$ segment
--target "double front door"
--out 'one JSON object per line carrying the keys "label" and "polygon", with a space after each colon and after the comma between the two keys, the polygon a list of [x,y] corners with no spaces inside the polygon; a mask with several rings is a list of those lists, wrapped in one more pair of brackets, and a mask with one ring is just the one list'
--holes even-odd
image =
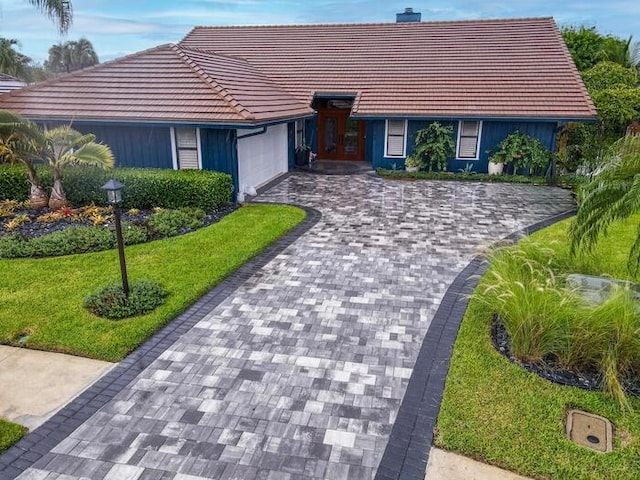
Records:
{"label": "double front door", "polygon": [[318,110],[318,155],[320,159],[347,160],[363,160],[364,156],[364,122],[360,120],[354,119],[349,116],[350,109],[329,109],[329,110]]}

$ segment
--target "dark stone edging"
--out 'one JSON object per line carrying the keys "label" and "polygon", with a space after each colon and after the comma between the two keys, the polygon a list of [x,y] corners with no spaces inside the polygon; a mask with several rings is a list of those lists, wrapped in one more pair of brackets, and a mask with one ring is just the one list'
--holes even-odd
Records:
{"label": "dark stone edging", "polygon": [[307,214],[302,223],[266,248],[263,252],[247,262],[199,299],[184,312],[171,321],[102,377],[43,424],[0,455],[0,478],[8,479],[17,477],[55,447],[108,402],[110,401],[179,338],[269,262],[304,234],[320,220],[321,214],[317,209],[296,205],[292,205],[304,210]]}
{"label": "dark stone edging", "polygon": [[[447,290],[423,340],[422,345],[388,441],[387,446],[377,470],[376,480],[408,479],[423,480],[434,436],[434,430],[439,411],[454,344],[471,295],[488,267],[482,257],[476,256],[457,276]],[[576,211],[572,210],[554,216],[513,233],[505,239],[516,241],[524,235],[528,235],[574,215]]]}

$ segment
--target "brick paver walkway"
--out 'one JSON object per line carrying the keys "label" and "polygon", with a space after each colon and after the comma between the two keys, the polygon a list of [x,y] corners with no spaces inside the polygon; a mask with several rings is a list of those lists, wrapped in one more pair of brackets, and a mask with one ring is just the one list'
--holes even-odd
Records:
{"label": "brick paver walkway", "polygon": [[320,221],[179,339],[110,402],[18,478],[45,480],[72,478],[162,480],[289,478],[370,479],[375,474],[425,333],[447,287],[471,257],[496,240],[512,232],[573,207],[569,192],[558,189],[517,185],[446,182],[389,182],[370,175],[328,176],[293,174],[259,197],[258,201],[295,203],[316,208],[324,214]]}

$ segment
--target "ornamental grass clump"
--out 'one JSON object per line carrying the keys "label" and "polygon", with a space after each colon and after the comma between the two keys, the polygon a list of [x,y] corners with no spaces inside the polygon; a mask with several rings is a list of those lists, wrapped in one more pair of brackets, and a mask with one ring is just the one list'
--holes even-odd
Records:
{"label": "ornamental grass clump", "polygon": [[609,393],[623,408],[631,409],[624,391],[632,384],[637,386],[640,375],[640,305],[629,288],[617,287],[603,303],[595,305],[587,302],[577,290],[566,287],[564,276],[558,272],[566,271],[565,259],[557,257],[553,251],[524,239],[518,246],[498,249],[490,255],[491,267],[483,283],[474,295],[498,316],[509,336],[511,352],[520,362],[554,366],[577,373],[596,372],[603,390]]}
{"label": "ornamental grass clump", "polygon": [[565,289],[552,268],[555,259],[551,250],[536,247],[525,242],[522,246],[500,249],[491,256],[491,269],[483,288],[477,291],[476,296],[499,315],[510,337],[512,352],[518,359],[527,362],[540,362],[552,355],[557,356],[571,349],[570,329],[576,320],[576,311],[579,306],[579,301],[576,294]]}

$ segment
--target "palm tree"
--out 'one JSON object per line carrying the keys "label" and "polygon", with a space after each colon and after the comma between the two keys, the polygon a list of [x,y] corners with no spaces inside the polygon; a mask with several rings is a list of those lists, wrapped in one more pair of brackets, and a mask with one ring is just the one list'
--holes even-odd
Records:
{"label": "palm tree", "polygon": [[95,134],[83,134],[73,129],[69,126],[60,126],[44,132],[43,157],[51,167],[54,181],[49,201],[49,207],[53,209],[61,208],[68,203],[62,186],[61,173],[64,167],[71,164],[93,166],[104,168],[111,168],[114,164],[114,157],[109,147],[103,144],[95,143]]}
{"label": "palm tree", "polygon": [[24,78],[27,73],[29,63],[32,62],[30,58],[14,50],[14,46],[19,45],[18,41],[14,39],[0,38],[0,72],[16,77]]}
{"label": "palm tree", "polygon": [[43,132],[36,124],[12,112],[0,110],[0,155],[5,159],[12,162],[20,162],[26,167],[28,179],[30,186],[30,204],[32,208],[44,208],[48,202],[48,197],[39,180],[34,163],[40,156],[41,146],[44,142]]}
{"label": "palm tree", "polygon": [[[588,184],[582,189],[578,212],[569,229],[572,254],[578,251],[591,252],[600,239],[607,234],[608,229],[614,221],[627,218],[636,213],[640,212],[640,136],[625,136],[613,144],[606,158],[602,171]],[[637,237],[631,249],[628,260],[628,269],[633,275],[637,275],[640,270],[640,228]]]}
{"label": "palm tree", "polygon": [[57,23],[58,29],[61,34],[65,34],[68,30],[72,22],[72,3],[68,0],[27,0],[28,2],[39,10],[52,20]]}
{"label": "palm tree", "polygon": [[67,73],[94,65],[100,62],[98,57],[90,41],[85,38],[81,38],[77,41],[68,41],[63,44],[62,43],[54,45],[49,49],[49,56],[45,63],[45,68],[54,73]]}

